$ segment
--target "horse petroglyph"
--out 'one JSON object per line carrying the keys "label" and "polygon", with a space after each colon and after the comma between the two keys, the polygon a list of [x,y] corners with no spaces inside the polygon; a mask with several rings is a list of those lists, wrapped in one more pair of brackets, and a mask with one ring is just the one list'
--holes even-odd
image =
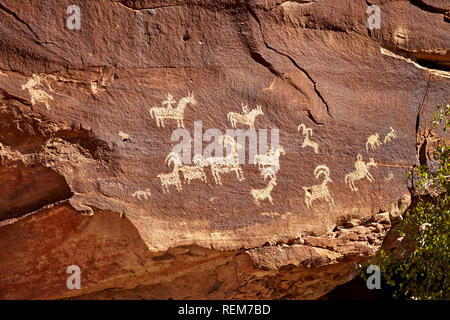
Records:
{"label": "horse petroglyph", "polygon": [[24,90],[28,90],[31,96],[31,102],[33,106],[34,104],[39,102],[43,103],[46,107],[47,110],[50,110],[49,100],[53,100],[54,98],[46,92],[40,89],[38,89],[35,87],[41,85],[42,78],[39,75],[33,74],[31,78],[23,85],[20,87]]}
{"label": "horse petroglyph", "polygon": [[303,143],[301,147],[304,148],[308,146],[312,147],[313,148],[315,153],[317,154],[318,152],[318,143],[315,142],[310,140],[310,136],[311,137],[313,133],[311,128],[307,128],[303,123],[298,126],[298,131],[299,133],[301,128],[302,130],[302,134],[304,135],[304,139]]}
{"label": "horse petroglyph", "polygon": [[369,145],[372,151],[373,150],[380,146],[381,144],[378,133],[375,134],[368,137],[366,144],[366,150],[368,153],[369,149]]}
{"label": "horse petroglyph", "polygon": [[377,166],[373,158],[370,158],[370,162],[364,162],[361,154],[357,154],[357,160],[355,163],[355,170],[347,174],[344,179],[345,183],[349,185],[350,189],[353,191],[357,191],[358,189],[355,185],[354,183],[359,180],[366,178],[371,182],[374,180],[373,176],[370,174],[369,169],[372,166],[377,167]]}
{"label": "horse petroglyph", "polygon": [[266,187],[262,189],[253,189],[252,188],[251,193],[254,199],[256,205],[258,206],[260,205],[260,201],[262,201],[266,199],[272,204],[273,204],[273,200],[271,194],[271,193],[273,189],[275,185],[276,187],[276,178],[275,176],[271,178],[271,179]]}
{"label": "horse petroglyph", "polygon": [[235,141],[235,139],[227,135],[222,135],[219,141],[222,143],[230,143],[232,147],[232,151],[224,157],[210,157],[205,159],[205,162],[211,166],[211,171],[216,183],[222,186],[221,175],[223,173],[235,172],[236,176],[239,181],[245,180],[241,166],[239,164],[238,154],[238,150],[241,146]]}
{"label": "horse petroglyph", "polygon": [[305,192],[305,202],[308,208],[312,208],[312,202],[315,200],[324,199],[328,203],[330,207],[334,204],[334,200],[331,196],[327,184],[333,180],[330,177],[330,169],[324,165],[320,165],[315,168],[314,173],[316,179],[319,179],[321,175],[325,176],[321,184],[307,187],[301,187]]}
{"label": "horse petroglyph", "polygon": [[171,94],[167,94],[166,100],[162,102],[162,105],[167,105],[167,107],[154,107],[149,109],[150,114],[152,118],[155,117],[157,126],[160,127],[160,126],[164,127],[164,119],[173,119],[177,120],[177,124],[178,128],[184,128],[184,110],[187,104],[196,105],[196,101],[194,98],[193,93],[189,93],[187,97],[184,97],[180,99],[176,108],[172,108],[172,104],[176,102]]}
{"label": "horse petroglyph", "polygon": [[397,138],[398,136],[394,128],[393,129],[391,125],[390,127],[391,131],[385,136],[384,141],[385,145],[388,141],[389,142]]}
{"label": "horse petroglyph", "polygon": [[279,146],[275,152],[273,152],[272,147],[268,150],[267,154],[259,154],[255,155],[254,160],[255,163],[258,164],[258,168],[261,170],[261,174],[266,178],[267,176],[274,177],[276,173],[280,168],[279,159],[280,155],[287,155],[283,147]]}
{"label": "horse petroglyph", "polygon": [[254,124],[255,120],[258,115],[264,115],[264,114],[260,105],[259,105],[254,109],[250,111],[249,110],[247,105],[241,104],[243,114],[239,113],[233,112],[228,113],[227,117],[231,124],[232,128],[236,128],[236,125],[238,122],[242,124],[247,125],[249,126],[251,130],[255,130],[255,128]]}

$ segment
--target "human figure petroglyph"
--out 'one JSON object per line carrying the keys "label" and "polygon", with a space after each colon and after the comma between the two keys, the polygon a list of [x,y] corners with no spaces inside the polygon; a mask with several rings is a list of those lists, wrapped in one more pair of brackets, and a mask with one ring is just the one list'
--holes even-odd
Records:
{"label": "human figure petroglyph", "polygon": [[377,166],[373,158],[370,158],[370,162],[364,162],[361,154],[357,154],[357,160],[355,163],[355,170],[347,174],[344,179],[345,183],[349,185],[349,186],[352,191],[356,191],[359,189],[355,186],[355,182],[364,178],[367,178],[371,183],[374,179],[373,176],[370,174],[369,169],[372,166],[377,167]]}
{"label": "human figure petroglyph", "polygon": [[398,136],[395,130],[391,125],[390,127],[391,131],[385,136],[384,141],[385,145],[388,142],[392,141],[392,140],[397,138]]}
{"label": "human figure petroglyph", "polygon": [[331,195],[328,188],[327,184],[333,180],[330,177],[330,169],[324,165],[320,165],[315,168],[314,173],[316,179],[319,179],[322,174],[324,177],[321,184],[307,187],[301,187],[305,192],[305,202],[308,208],[312,208],[312,202],[315,200],[324,199],[328,203],[330,207],[334,204],[334,200]]}
{"label": "human figure petroglyph", "polygon": [[258,164],[258,168],[261,170],[261,174],[266,178],[267,176],[274,177],[276,172],[280,169],[279,159],[281,155],[287,155],[283,147],[280,145],[274,153],[272,147],[267,151],[267,154],[259,154],[255,155],[254,160],[255,163]]}
{"label": "human figure petroglyph", "polygon": [[381,144],[379,137],[379,134],[377,133],[368,137],[366,144],[366,150],[368,153],[369,149],[369,145],[371,148],[371,150],[373,150],[382,145]]}
{"label": "human figure petroglyph", "polygon": [[39,75],[33,74],[31,78],[24,84],[20,87],[24,90],[28,90],[31,96],[31,101],[32,105],[39,102],[43,103],[46,107],[47,110],[50,110],[49,100],[54,100],[53,96],[50,95],[46,92],[40,89],[37,89],[36,86],[41,85],[42,78]]}
{"label": "human figure petroglyph", "polygon": [[242,109],[243,113],[229,112],[227,116],[227,117],[231,124],[232,128],[236,129],[236,125],[238,122],[242,124],[247,125],[249,126],[251,130],[255,130],[255,128],[254,124],[255,120],[258,115],[264,115],[264,114],[260,105],[259,105],[254,109],[250,111],[248,110],[248,106],[243,104],[241,104]]}
{"label": "human figure petroglyph", "polygon": [[167,105],[167,107],[154,107],[149,109],[150,114],[152,118],[155,117],[158,128],[160,126],[164,127],[164,119],[173,119],[177,120],[177,124],[178,128],[184,128],[184,110],[187,104],[196,105],[196,101],[194,98],[193,93],[189,93],[187,97],[184,97],[180,99],[176,108],[173,108],[172,105],[175,101],[174,102],[172,94],[167,94],[166,100],[162,102],[163,105]]}
{"label": "human figure petroglyph", "polygon": [[258,206],[260,205],[260,201],[262,201],[266,199],[272,204],[273,204],[273,200],[271,194],[271,193],[273,189],[276,185],[276,177],[272,177],[268,184],[265,188],[261,189],[253,189],[252,188],[251,193],[254,199],[256,205]]}
{"label": "human figure petroglyph", "polygon": [[147,201],[149,196],[151,196],[152,195],[150,189],[146,188],[148,189],[143,190],[139,190],[133,193],[132,196],[132,197],[136,197],[139,201]]}
{"label": "human figure petroglyph", "polygon": [[304,138],[303,143],[301,147],[304,148],[308,146],[312,147],[313,148],[315,153],[317,154],[318,152],[318,143],[315,142],[311,140],[310,139],[313,133],[312,129],[311,128],[307,128],[303,123],[298,126],[297,130],[298,130],[299,133],[301,128],[302,129],[302,133],[304,136]]}

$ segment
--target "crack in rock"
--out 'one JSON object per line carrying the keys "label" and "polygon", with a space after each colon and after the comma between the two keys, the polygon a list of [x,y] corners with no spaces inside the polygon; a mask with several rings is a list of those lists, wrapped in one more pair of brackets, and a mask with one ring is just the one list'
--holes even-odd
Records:
{"label": "crack in rock", "polygon": [[[329,117],[333,118],[333,116],[331,115],[329,106],[320,92],[317,87],[317,83],[306,70],[306,69],[302,67],[290,56],[274,48],[268,44],[265,38],[262,28],[260,20],[253,8],[248,5],[248,10],[252,16],[258,24],[259,28],[265,47],[270,50],[281,56],[288,58],[293,65],[299,70],[312,82],[315,93],[317,94],[323,104],[325,105],[327,113]],[[294,84],[291,80],[286,78],[283,74],[275,69],[270,63],[266,61],[266,64],[270,66],[272,72],[286,80],[299,91],[303,91]],[[321,124],[320,122],[313,118],[312,114],[309,111],[307,116],[317,124]],[[265,60],[262,56],[258,53],[261,58]]]}

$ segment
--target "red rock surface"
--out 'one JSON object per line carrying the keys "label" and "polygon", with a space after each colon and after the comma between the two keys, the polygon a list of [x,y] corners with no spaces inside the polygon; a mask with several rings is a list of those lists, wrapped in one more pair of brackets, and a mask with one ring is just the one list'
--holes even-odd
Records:
{"label": "red rock surface", "polygon": [[[367,30],[366,1],[185,0],[149,1],[87,1],[80,4],[81,30],[69,30],[66,26],[68,1],[22,2],[4,0],[0,2],[0,253],[0,299],[85,298],[209,298],[264,298],[315,299],[359,274],[356,264],[363,263],[380,248],[393,220],[409,203],[411,184],[405,173],[427,157],[427,124],[436,105],[448,102],[450,47],[449,9],[447,1],[372,1],[381,8],[381,30]],[[172,184],[164,194],[159,176],[172,170],[164,161],[176,143],[170,140],[178,122],[168,118],[161,128],[148,110],[161,104],[172,93],[175,107],[183,97],[193,95],[196,103],[188,103],[183,114],[185,128],[193,135],[195,121],[202,121],[203,129],[216,128],[224,133],[231,125],[227,116],[231,112],[242,113],[241,102],[264,112],[254,120],[255,130],[278,128],[285,155],[280,155],[275,187],[257,204],[252,192],[268,185],[255,164],[242,164],[244,180],[237,180],[235,173],[221,173],[222,185],[216,183],[209,166],[203,167],[207,183],[195,178],[190,184],[183,180],[180,192]],[[82,269],[82,290],[68,290],[66,267],[75,264]],[[310,139],[317,144],[317,150],[305,144],[300,123],[313,130]],[[323,165],[317,179],[314,170]]]}

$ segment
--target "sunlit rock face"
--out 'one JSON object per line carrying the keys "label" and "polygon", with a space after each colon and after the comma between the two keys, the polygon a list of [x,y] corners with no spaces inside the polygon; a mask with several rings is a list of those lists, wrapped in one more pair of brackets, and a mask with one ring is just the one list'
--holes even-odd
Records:
{"label": "sunlit rock face", "polygon": [[[450,26],[444,1],[375,1],[381,16],[375,17],[365,1],[240,1],[236,0],[86,1],[73,8],[65,1],[23,2],[4,0],[0,8],[0,299],[82,298],[113,299],[225,299],[316,299],[360,273],[358,267],[379,250],[394,218],[409,205],[411,183],[405,173],[428,157],[425,133],[436,104],[448,103],[450,76],[449,69]],[[74,265],[81,269],[81,288],[69,290],[67,267]],[[379,17],[379,28],[369,27]]]}

